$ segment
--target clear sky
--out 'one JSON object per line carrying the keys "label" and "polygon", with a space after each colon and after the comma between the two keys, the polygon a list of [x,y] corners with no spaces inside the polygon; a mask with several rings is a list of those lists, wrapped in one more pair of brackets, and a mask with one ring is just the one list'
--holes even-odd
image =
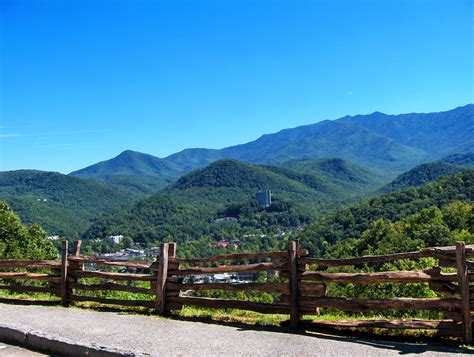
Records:
{"label": "clear sky", "polygon": [[220,148],[253,140],[266,133],[352,114],[363,114],[380,111],[390,114],[441,111],[473,102],[473,6],[471,0],[357,0],[352,1],[250,0],[174,0],[166,1],[132,0],[0,0],[0,51],[1,61],[0,84],[0,170],[32,168],[66,173],[115,156],[127,148],[163,157],[189,147]]}

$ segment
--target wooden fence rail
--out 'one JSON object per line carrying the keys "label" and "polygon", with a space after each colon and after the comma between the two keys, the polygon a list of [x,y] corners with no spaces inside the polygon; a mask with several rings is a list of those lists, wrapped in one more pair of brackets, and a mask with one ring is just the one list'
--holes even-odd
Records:
{"label": "wooden fence rail", "polygon": [[[474,246],[468,246],[459,241],[456,246],[429,248],[420,251],[394,254],[337,259],[310,258],[306,249],[300,249],[298,242],[289,242],[287,251],[230,254],[203,258],[176,258],[176,243],[161,244],[159,256],[152,262],[122,261],[80,255],[81,241],[74,242],[72,254],[68,254],[68,246],[66,240],[62,244],[61,260],[0,260],[0,289],[16,293],[38,293],[51,295],[50,302],[63,304],[88,302],[136,307],[152,308],[160,315],[187,305],[208,308],[228,308],[248,310],[269,314],[287,314],[292,328],[339,328],[434,329],[445,335],[462,338],[466,343],[472,343],[472,319],[474,307],[474,287],[469,284],[474,278],[474,262],[467,260],[474,257]],[[387,299],[355,299],[327,296],[331,284],[385,284],[426,284],[438,294],[438,298],[416,298],[398,297]],[[317,321],[304,320],[304,315],[315,315],[321,308],[352,312],[377,312],[391,310],[406,310],[441,311],[445,315],[443,320],[396,319]],[[437,258],[439,266],[417,271],[390,271],[365,273],[327,272],[327,268],[381,263],[407,259],[429,258]],[[271,294],[274,302],[268,303],[241,300],[234,298],[211,298],[201,295],[217,291],[224,292],[227,297],[236,292],[254,292]],[[236,277],[245,277],[235,281],[211,282],[217,275],[231,273]],[[265,273],[266,280],[257,283],[254,277]],[[440,266],[451,268],[451,273],[442,272]]]}

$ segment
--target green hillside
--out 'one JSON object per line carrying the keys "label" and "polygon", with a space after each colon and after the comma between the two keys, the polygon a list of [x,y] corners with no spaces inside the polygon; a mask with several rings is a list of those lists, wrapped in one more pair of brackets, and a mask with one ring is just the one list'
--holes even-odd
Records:
{"label": "green hillside", "polygon": [[450,155],[441,159],[440,161],[447,163],[449,163],[459,165],[470,166],[474,166],[474,155],[473,151],[468,153],[460,154],[456,154]]}
{"label": "green hillside", "polygon": [[0,199],[5,200],[26,224],[38,223],[51,235],[58,235],[69,238],[78,238],[90,225],[93,219],[102,214],[109,213],[131,203],[135,197],[116,187],[106,185],[102,183],[68,176],[57,173],[28,170],[17,170],[19,171],[0,172]]}
{"label": "green hillside", "polygon": [[368,229],[361,234],[359,238],[342,240],[329,248],[326,256],[334,258],[384,254],[413,251],[428,247],[454,245],[457,241],[474,242],[474,205],[470,202],[453,201],[439,208],[435,205],[422,209],[418,212],[398,220],[393,221],[382,218],[373,221]]}
{"label": "green hillside", "polygon": [[361,193],[370,193],[375,192],[377,188],[383,184],[384,180],[381,176],[360,166],[339,158],[329,158],[325,159],[292,160],[278,165],[278,167],[292,170],[292,171],[318,178],[323,181],[328,185],[332,186],[332,190],[340,189],[345,190],[344,194],[350,194],[357,195]]}
{"label": "green hillside", "polygon": [[175,181],[184,172],[177,166],[151,155],[141,153],[128,150],[122,153],[113,159],[101,162],[71,173],[68,175],[83,178],[104,181],[114,184],[131,191],[135,194],[144,195],[155,193],[167,185]]}
{"label": "green hillside", "polygon": [[356,204],[337,210],[326,215],[309,225],[294,237],[301,239],[303,246],[310,248],[312,255],[322,256],[327,248],[339,241],[350,239],[358,239],[364,231],[368,230],[373,222],[379,219],[386,219],[390,221],[397,221],[431,206],[441,207],[453,201],[474,202],[474,192],[472,188],[474,181],[474,170],[467,170],[451,176],[441,178],[434,182],[417,187],[395,192],[374,198],[366,202]]}
{"label": "green hillside", "polygon": [[440,177],[454,174],[462,171],[468,167],[464,166],[456,165],[443,162],[432,162],[419,165],[413,169],[400,175],[393,181],[382,189],[383,192],[390,192],[396,190],[417,186],[434,181]]}
{"label": "green hillside", "polygon": [[[259,249],[266,239],[258,241],[255,237],[263,235],[280,235],[308,223],[321,214],[340,205],[354,200],[345,187],[325,181],[318,185],[312,185],[320,178],[287,169],[248,164],[233,160],[220,160],[203,169],[196,170],[182,177],[173,185],[161,192],[120,211],[97,220],[85,235],[85,238],[105,237],[111,234],[123,234],[134,241],[144,244],[155,244],[164,240],[172,240],[181,243],[197,240],[206,237],[213,241],[224,239],[240,239],[244,236],[254,237],[247,239]],[[264,189],[272,189],[273,203],[270,207],[260,207],[255,200],[255,193]],[[217,221],[226,217],[233,217],[228,221]],[[351,190],[357,192],[355,185]]]}

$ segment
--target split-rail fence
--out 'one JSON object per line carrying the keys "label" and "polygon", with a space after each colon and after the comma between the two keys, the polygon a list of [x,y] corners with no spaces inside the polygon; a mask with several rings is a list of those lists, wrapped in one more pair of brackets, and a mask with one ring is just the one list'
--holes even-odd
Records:
{"label": "split-rail fence", "polygon": [[[334,327],[339,329],[352,328],[421,329],[437,330],[441,335],[462,338],[465,343],[472,343],[472,320],[474,301],[470,301],[474,288],[470,283],[474,277],[474,262],[467,260],[474,257],[474,246],[466,246],[464,242],[458,242],[456,246],[431,248],[413,252],[339,259],[310,258],[306,249],[300,249],[298,242],[289,242],[287,250],[261,253],[240,253],[202,258],[187,259],[176,257],[176,243],[162,243],[157,259],[153,262],[135,261],[122,261],[80,255],[81,241],[75,241],[70,255],[67,241],[63,241],[61,260],[0,260],[0,290],[24,293],[45,293],[55,297],[39,303],[66,304],[85,302],[150,308],[161,314],[187,306],[249,310],[266,314],[288,314],[291,328],[321,328]],[[437,293],[437,298],[412,298],[400,297],[385,299],[353,299],[327,296],[328,284],[377,284],[381,283],[416,284],[428,284],[430,289]],[[304,316],[313,315],[321,308],[350,312],[374,312],[397,310],[441,311],[444,317],[440,320],[405,319],[390,319],[315,321],[305,320]],[[430,258],[438,259],[438,265],[428,269],[417,271],[392,271],[368,273],[326,273],[328,267],[356,266],[363,264],[382,263],[408,259]],[[214,290],[235,292],[244,291],[254,291],[274,294],[276,302],[268,303],[229,299],[192,296],[189,292]],[[189,277],[211,277],[215,274],[229,273],[240,274],[268,272],[278,279],[261,282],[224,282],[196,281]],[[101,292],[125,292],[134,299],[99,297]],[[42,281],[42,284],[27,285],[17,282],[26,280]],[[111,267],[122,267],[128,272],[115,272]],[[448,269],[451,273],[443,272],[441,267]]]}

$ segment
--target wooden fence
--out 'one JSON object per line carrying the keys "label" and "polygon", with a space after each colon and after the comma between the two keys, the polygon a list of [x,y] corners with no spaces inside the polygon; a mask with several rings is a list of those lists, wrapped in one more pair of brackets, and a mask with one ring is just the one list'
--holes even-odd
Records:
{"label": "wooden fence", "polygon": [[[469,284],[474,276],[474,263],[467,258],[474,258],[474,246],[467,246],[461,241],[454,247],[428,248],[420,251],[377,256],[368,256],[344,259],[331,259],[309,258],[307,250],[300,249],[297,242],[290,242],[286,251],[258,253],[239,253],[205,258],[185,259],[176,257],[176,243],[162,243],[156,262],[120,261],[80,255],[80,240],[74,243],[72,254],[68,254],[67,242],[63,241],[61,260],[0,260],[0,288],[13,292],[44,293],[50,294],[52,303],[94,302],[104,304],[152,308],[161,315],[186,305],[210,308],[232,308],[272,314],[289,314],[291,328],[319,328],[323,327],[350,328],[425,329],[434,329],[447,336],[460,337],[467,343],[472,342],[472,312],[470,295],[474,290]],[[377,284],[381,283],[414,284],[429,284],[429,288],[439,295],[435,298],[353,299],[327,296],[328,284]],[[321,308],[350,312],[377,312],[391,310],[441,311],[445,317],[441,320],[398,319],[314,321],[304,320],[304,316],[313,315]],[[398,260],[428,258],[438,259],[438,266],[418,271],[392,271],[369,273],[326,273],[327,268],[390,262]],[[273,298],[272,304],[231,298],[226,299],[197,296],[196,292],[211,292],[217,290],[227,292],[246,292],[251,291],[269,293]],[[250,279],[233,282],[210,282],[211,277],[224,273],[253,274],[265,272],[272,278],[260,282]],[[42,282],[34,285],[21,284],[24,280]],[[192,277],[205,277],[205,281],[197,282]],[[451,268],[451,273],[442,272],[442,267]],[[127,299],[121,298],[120,292],[126,292]],[[127,272],[116,272],[118,266]]]}

